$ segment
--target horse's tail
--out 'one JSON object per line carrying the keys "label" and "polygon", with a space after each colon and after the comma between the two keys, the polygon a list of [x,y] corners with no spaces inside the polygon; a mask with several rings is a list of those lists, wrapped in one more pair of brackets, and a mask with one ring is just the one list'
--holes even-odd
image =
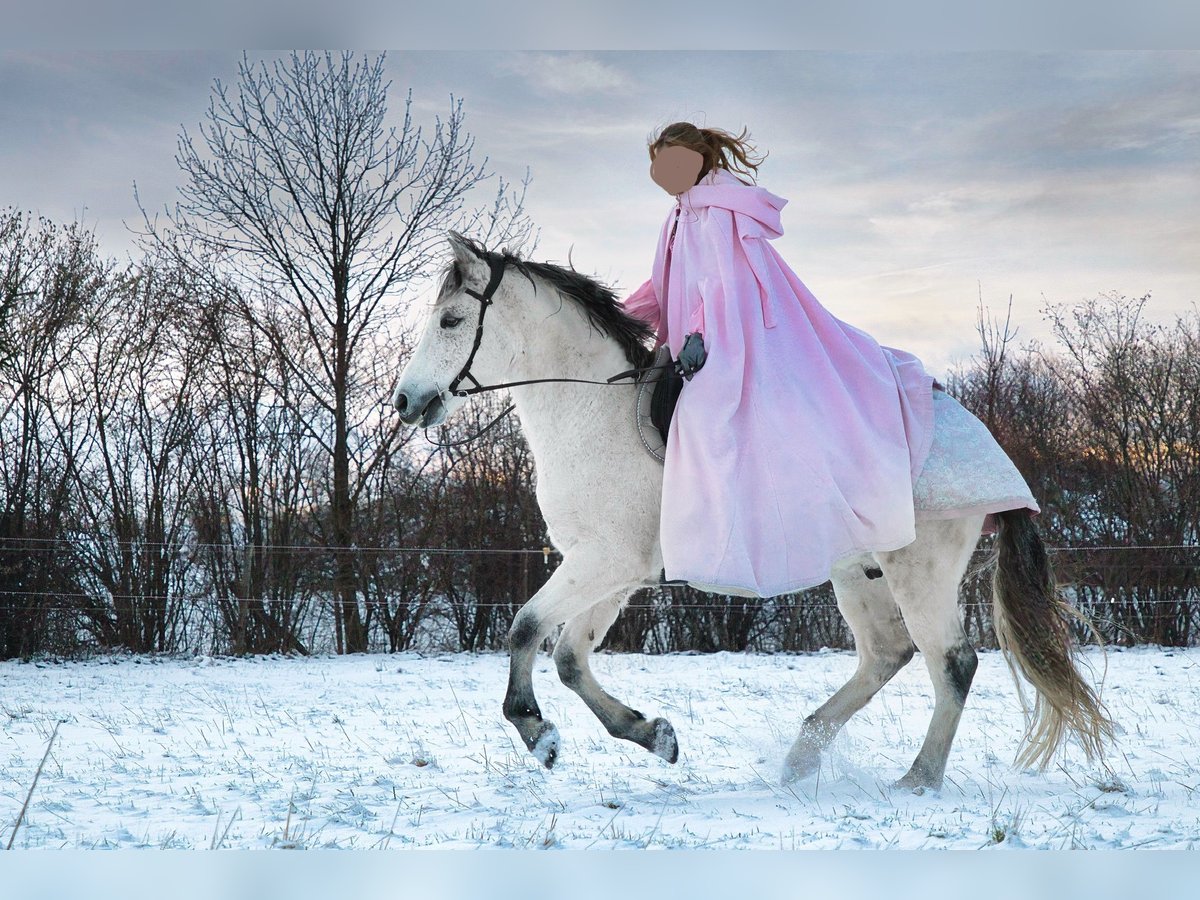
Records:
{"label": "horse's tail", "polygon": [[[997,639],[1015,679],[1026,718],[1026,732],[1016,764],[1044,769],[1069,732],[1079,740],[1089,760],[1103,756],[1104,741],[1113,739],[1113,725],[1093,688],[1083,678],[1075,662],[1075,645],[1071,629],[1072,620],[1082,620],[1096,634],[1088,619],[1062,599],[1043,543],[1026,510],[1013,510],[996,514],[997,530],[993,584],[993,621]],[[1034,686],[1037,696],[1031,712],[1018,676],[1022,676]]]}

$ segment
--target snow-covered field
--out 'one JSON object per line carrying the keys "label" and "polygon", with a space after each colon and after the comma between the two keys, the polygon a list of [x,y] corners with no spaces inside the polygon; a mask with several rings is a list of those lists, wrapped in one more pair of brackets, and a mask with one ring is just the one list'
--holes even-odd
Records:
{"label": "snow-covered field", "polygon": [[[564,742],[558,767],[547,772],[525,753],[499,711],[507,669],[503,655],[390,655],[305,659],[112,659],[74,664],[0,664],[0,842],[6,843],[56,723],[62,722],[14,845],[18,848],[519,847],[826,848],[849,847],[1192,847],[1200,838],[1200,767],[1195,746],[1200,714],[1200,651],[1109,650],[1103,695],[1122,732],[1107,773],[1070,747],[1055,767],[1038,775],[1009,768],[1023,724],[1014,684],[1000,655],[984,652],[941,792],[919,795],[887,787],[905,771],[920,746],[933,701],[920,656],[847,725],[818,776],[782,788],[780,764],[804,717],[838,687],[855,667],[855,655],[597,655],[593,669],[610,690],[647,714],[668,716],[679,734],[682,758],[674,766],[607,735],[579,700],[558,682],[550,658],[539,656],[536,683],[544,713],[559,726]],[[1098,677],[1104,675],[1105,657],[1091,650],[1084,655]]]}

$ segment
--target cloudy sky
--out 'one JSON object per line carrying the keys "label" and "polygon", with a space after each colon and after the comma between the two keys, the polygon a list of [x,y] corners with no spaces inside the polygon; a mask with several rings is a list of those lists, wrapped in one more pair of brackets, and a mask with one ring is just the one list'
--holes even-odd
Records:
{"label": "cloudy sky", "polygon": [[[649,276],[657,234],[674,201],[649,180],[646,140],[655,129],[680,118],[737,132],[745,127],[766,158],[757,183],[788,200],[776,249],[829,310],[886,343],[918,353],[935,374],[974,351],[976,303],[1002,309],[1011,293],[1022,340],[1048,334],[1039,309],[1115,291],[1132,297],[1151,293],[1150,315],[1164,320],[1200,302],[1200,53],[1021,53],[509,52],[393,51],[387,58],[397,125],[411,87],[415,122],[429,130],[461,98],[478,157],[489,156],[489,170],[517,182],[531,169],[527,209],[542,233],[537,258],[572,263],[627,293]],[[120,255],[133,246],[122,221],[138,222],[133,182],[151,209],[172,202],[179,178],[174,159],[176,136],[201,121],[214,78],[233,83],[240,53],[136,53],[60,55],[0,54],[0,206],[15,205],[60,220],[80,219],[97,230],[106,251]]]}

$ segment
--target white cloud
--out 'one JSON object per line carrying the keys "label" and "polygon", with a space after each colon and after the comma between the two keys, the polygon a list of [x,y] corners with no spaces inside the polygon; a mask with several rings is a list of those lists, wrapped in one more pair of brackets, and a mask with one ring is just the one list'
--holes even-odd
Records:
{"label": "white cloud", "polygon": [[522,77],[536,90],[558,94],[578,94],[624,92],[633,86],[633,81],[625,72],[585,54],[571,53],[563,54],[553,53],[524,52],[515,54],[500,66]]}

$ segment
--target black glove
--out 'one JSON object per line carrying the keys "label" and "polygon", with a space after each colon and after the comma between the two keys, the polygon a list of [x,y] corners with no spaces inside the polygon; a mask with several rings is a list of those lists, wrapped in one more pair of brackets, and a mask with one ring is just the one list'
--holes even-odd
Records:
{"label": "black glove", "polygon": [[706,360],[707,356],[703,341],[703,336],[698,332],[694,332],[687,335],[679,354],[676,364],[676,371],[689,381],[703,366]]}

